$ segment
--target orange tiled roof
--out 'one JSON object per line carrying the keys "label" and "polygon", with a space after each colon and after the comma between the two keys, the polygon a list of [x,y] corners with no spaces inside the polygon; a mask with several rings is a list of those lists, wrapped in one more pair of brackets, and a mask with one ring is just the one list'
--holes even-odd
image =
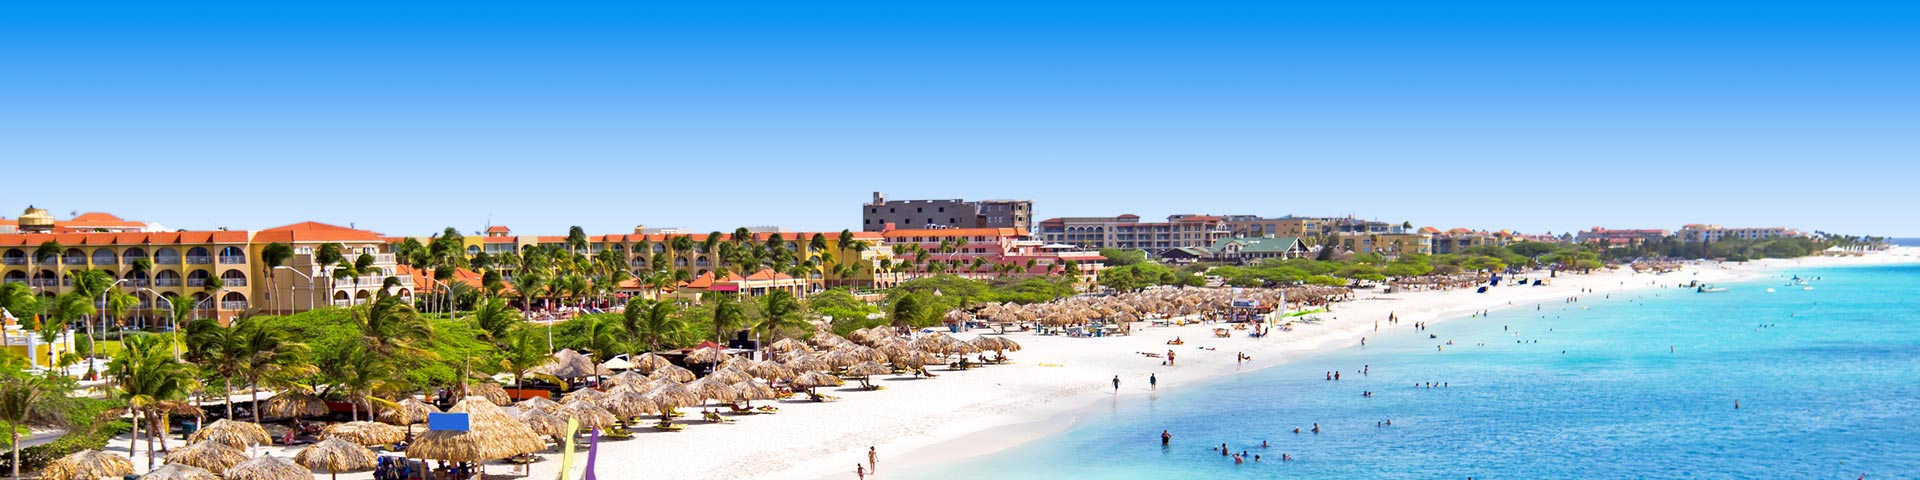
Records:
{"label": "orange tiled roof", "polygon": [[141,245],[150,244],[189,244],[244,243],[248,242],[248,231],[188,231],[186,232],[147,232],[91,233],[29,234],[10,234],[0,235],[0,246],[37,246],[48,241],[53,241],[65,246]]}
{"label": "orange tiled roof", "polygon": [[486,233],[509,233],[510,231],[509,227],[496,225],[497,226],[491,226],[486,229]]}
{"label": "orange tiled roof", "polygon": [[259,231],[254,236],[256,242],[321,242],[364,241],[379,242],[384,240],[379,233],[334,225],[308,221]]}

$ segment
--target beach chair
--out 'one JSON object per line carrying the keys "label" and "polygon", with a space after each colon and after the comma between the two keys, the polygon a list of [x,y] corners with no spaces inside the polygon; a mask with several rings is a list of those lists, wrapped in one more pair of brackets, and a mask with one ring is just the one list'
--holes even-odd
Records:
{"label": "beach chair", "polygon": [[1231,334],[1230,331],[1224,328],[1216,328],[1213,330],[1215,336],[1219,338],[1230,338]]}

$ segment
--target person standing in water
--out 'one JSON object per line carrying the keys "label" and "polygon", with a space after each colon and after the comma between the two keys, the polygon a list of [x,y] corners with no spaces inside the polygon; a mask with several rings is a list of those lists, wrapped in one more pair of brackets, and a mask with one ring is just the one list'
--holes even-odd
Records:
{"label": "person standing in water", "polygon": [[1170,444],[1171,435],[1169,430],[1164,430],[1160,436],[1163,446],[1166,446]]}
{"label": "person standing in water", "polygon": [[1114,393],[1117,394],[1119,388],[1121,383],[1119,376],[1115,375],[1112,380],[1112,382],[1114,389]]}
{"label": "person standing in water", "polygon": [[869,460],[869,472],[877,474],[877,452],[874,446],[870,446],[869,450],[867,453]]}
{"label": "person standing in water", "polygon": [[1151,390],[1157,390],[1157,375],[1150,373],[1149,380]]}

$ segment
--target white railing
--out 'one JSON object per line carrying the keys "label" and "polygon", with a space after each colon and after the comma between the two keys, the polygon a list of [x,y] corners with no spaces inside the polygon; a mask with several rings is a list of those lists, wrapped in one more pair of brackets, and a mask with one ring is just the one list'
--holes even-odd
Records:
{"label": "white railing", "polygon": [[206,285],[207,281],[206,279],[186,279],[186,286],[193,287],[202,287]]}
{"label": "white railing", "polygon": [[188,256],[184,257],[187,264],[208,264],[212,262],[212,257],[208,256]]}
{"label": "white railing", "polygon": [[83,257],[65,257],[60,261],[67,266],[84,266],[88,265],[87,258]]}
{"label": "white railing", "polygon": [[155,264],[162,265],[177,265],[181,264],[181,257],[176,256],[174,257],[155,257]]}
{"label": "white railing", "polygon": [[164,279],[157,279],[153,282],[155,286],[166,287],[176,287],[181,286],[181,280],[177,278],[168,279],[162,278]]}
{"label": "white railing", "polygon": [[127,280],[125,284],[130,286],[137,287],[144,287],[149,286],[149,281],[143,278],[133,278]]}
{"label": "white railing", "polygon": [[227,286],[232,286],[241,287],[249,285],[247,279],[243,278],[238,278],[236,279],[223,279],[223,283]]}
{"label": "white railing", "polygon": [[[365,276],[343,278],[332,280],[334,288],[371,287],[379,287],[385,280],[387,276],[363,275]],[[401,286],[409,288],[413,285],[411,275],[394,275],[392,277],[399,281]]]}
{"label": "white railing", "polygon": [[24,278],[12,278],[8,279],[4,279],[4,283],[28,283],[29,280]]}
{"label": "white railing", "polygon": [[220,304],[220,308],[226,310],[245,310],[248,306],[248,302],[244,301],[222,301]]}
{"label": "white railing", "polygon": [[23,265],[27,263],[26,258],[3,258],[5,259],[0,259],[0,263],[8,265]]}
{"label": "white railing", "polygon": [[351,300],[333,300],[331,305],[338,307],[344,307],[351,306],[354,302]]}
{"label": "white railing", "polygon": [[247,260],[245,256],[221,256],[219,259],[219,263],[226,264],[237,264],[246,263]]}

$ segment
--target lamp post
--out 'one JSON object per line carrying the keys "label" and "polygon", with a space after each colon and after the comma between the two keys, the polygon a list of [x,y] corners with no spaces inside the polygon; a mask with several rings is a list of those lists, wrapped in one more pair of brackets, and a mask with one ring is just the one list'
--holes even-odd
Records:
{"label": "lamp post", "polygon": [[452,320],[452,301],[451,297],[452,293],[450,285],[433,278],[428,277],[429,280],[438,285],[446,288],[447,293],[446,303],[448,318]]}
{"label": "lamp post", "polygon": [[[289,266],[276,266],[274,270],[284,269],[295,273],[306,279],[309,284],[309,311],[314,310],[314,298],[315,294],[314,289],[315,285],[311,276]],[[292,284],[289,287],[289,296],[290,298],[294,290]]]}
{"label": "lamp post", "polygon": [[155,300],[162,302],[166,302],[171,334],[174,337],[173,342],[177,360],[181,355],[181,343],[178,338],[179,332],[179,327],[176,322],[171,318],[171,314],[173,307],[173,302],[159,292],[148,288],[141,288],[137,290],[151,292],[154,296]]}

